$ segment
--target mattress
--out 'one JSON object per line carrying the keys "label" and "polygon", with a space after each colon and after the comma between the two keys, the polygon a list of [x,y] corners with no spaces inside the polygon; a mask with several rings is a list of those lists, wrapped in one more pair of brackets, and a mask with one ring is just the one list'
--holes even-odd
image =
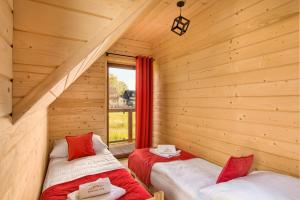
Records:
{"label": "mattress", "polygon": [[242,177],[226,182],[218,184],[208,187],[201,189],[200,192],[204,195],[210,200],[300,200],[300,180],[294,177],[284,175],[272,172],[264,171],[258,171],[256,172],[252,172],[249,176]]}
{"label": "mattress", "polygon": [[152,167],[151,176],[151,183],[156,189],[164,191],[166,198],[172,200],[182,200],[186,199],[193,200],[202,200],[206,199],[199,191],[203,188],[215,184],[218,177],[222,169],[222,168],[214,164],[202,159],[198,158],[193,159],[176,161],[161,163],[157,163]]}
{"label": "mattress", "polygon": [[68,158],[55,158],[50,160],[46,176],[43,187],[43,191],[52,186],[55,185],[66,182],[86,176],[105,172],[109,171],[123,168],[122,164],[113,156],[109,150],[105,149],[102,153],[97,154],[94,156],[90,156],[77,159],[68,162]]}

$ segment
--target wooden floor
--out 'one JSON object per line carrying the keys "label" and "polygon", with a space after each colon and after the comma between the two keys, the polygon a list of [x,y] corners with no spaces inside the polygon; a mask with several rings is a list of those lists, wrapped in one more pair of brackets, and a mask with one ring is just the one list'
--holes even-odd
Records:
{"label": "wooden floor", "polygon": [[109,149],[116,158],[124,158],[128,157],[128,156],[135,148],[135,143],[133,142],[129,143],[128,142],[124,143],[113,143],[109,144]]}

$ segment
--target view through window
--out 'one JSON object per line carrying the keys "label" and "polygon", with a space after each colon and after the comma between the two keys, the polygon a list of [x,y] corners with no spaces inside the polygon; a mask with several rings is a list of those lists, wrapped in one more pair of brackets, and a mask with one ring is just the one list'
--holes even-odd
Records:
{"label": "view through window", "polygon": [[109,143],[118,142],[123,142],[127,141],[130,142],[135,139],[135,70],[131,68],[118,68],[110,65],[109,70]]}

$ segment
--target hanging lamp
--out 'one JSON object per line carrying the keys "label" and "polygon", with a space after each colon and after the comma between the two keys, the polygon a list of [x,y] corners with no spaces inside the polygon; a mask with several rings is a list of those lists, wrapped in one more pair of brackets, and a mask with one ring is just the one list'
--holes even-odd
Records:
{"label": "hanging lamp", "polygon": [[185,4],[185,1],[183,0],[179,0],[177,3],[177,7],[179,7],[180,9],[180,15],[174,19],[173,25],[172,26],[171,31],[179,35],[180,36],[184,34],[187,30],[189,26],[190,22],[191,21],[181,15],[181,9]]}

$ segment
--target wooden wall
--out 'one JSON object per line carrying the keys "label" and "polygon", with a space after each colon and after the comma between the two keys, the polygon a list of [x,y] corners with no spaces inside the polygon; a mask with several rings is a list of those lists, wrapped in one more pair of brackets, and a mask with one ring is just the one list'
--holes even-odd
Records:
{"label": "wooden wall", "polygon": [[45,171],[47,156],[47,110],[45,109],[39,110],[23,117],[18,123],[12,125],[12,120],[10,114],[12,110],[12,86],[11,79],[13,78],[12,55],[13,33],[13,4],[11,0],[2,0],[0,3],[0,84],[0,181],[0,187],[1,199],[8,199],[13,200],[17,199],[28,200],[38,199],[43,181]]}
{"label": "wooden wall", "polygon": [[[135,65],[135,59],[121,56],[102,56],[66,90],[51,104],[48,110],[50,142],[56,139],[63,138],[67,135],[75,135],[85,133],[89,131],[94,131],[102,137],[103,141],[107,141],[107,105],[106,101],[107,85],[107,81],[106,77],[107,71],[107,63],[130,65]],[[149,43],[120,38],[108,51],[108,52],[134,56],[141,55],[152,55],[151,46]]]}
{"label": "wooden wall", "polygon": [[8,116],[12,111],[12,83],[11,81],[13,76],[12,71],[12,38],[13,22],[12,5],[7,2],[9,1],[1,1],[0,4],[0,61],[0,98],[0,117],[4,116]]}
{"label": "wooden wall", "polygon": [[67,89],[51,104],[48,110],[49,112],[49,132],[51,141],[57,139],[62,138],[67,135],[75,135],[85,133],[92,131],[99,134],[102,137],[103,141],[107,141],[106,134],[106,89],[107,85],[106,74],[107,64],[106,57],[102,56]]}
{"label": "wooden wall", "polygon": [[154,133],[154,143],[172,143],[178,146],[217,164],[224,165],[230,155],[237,156],[251,154],[255,155],[254,169],[271,170],[295,176],[300,176],[300,169],[299,95],[299,0],[251,0],[247,1],[229,0],[227,1],[215,1],[209,8],[202,11],[192,17],[189,29],[185,35],[181,37],[174,35],[163,38],[154,45],[154,55],[159,64],[155,66]]}
{"label": "wooden wall", "polygon": [[142,55],[145,56],[151,56],[152,54],[152,47],[151,43],[137,40],[128,39],[124,38],[120,38],[119,40],[112,45],[108,51],[108,52],[125,55],[134,56]]}
{"label": "wooden wall", "polygon": [[47,133],[48,129],[47,122],[47,110],[43,109],[21,118],[16,124],[12,125],[10,118],[1,117],[0,120],[0,177],[1,181],[0,185],[1,199],[18,200],[16,199],[29,200],[39,199],[39,197],[45,175],[48,157],[48,153],[47,149],[48,143],[48,137]]}

